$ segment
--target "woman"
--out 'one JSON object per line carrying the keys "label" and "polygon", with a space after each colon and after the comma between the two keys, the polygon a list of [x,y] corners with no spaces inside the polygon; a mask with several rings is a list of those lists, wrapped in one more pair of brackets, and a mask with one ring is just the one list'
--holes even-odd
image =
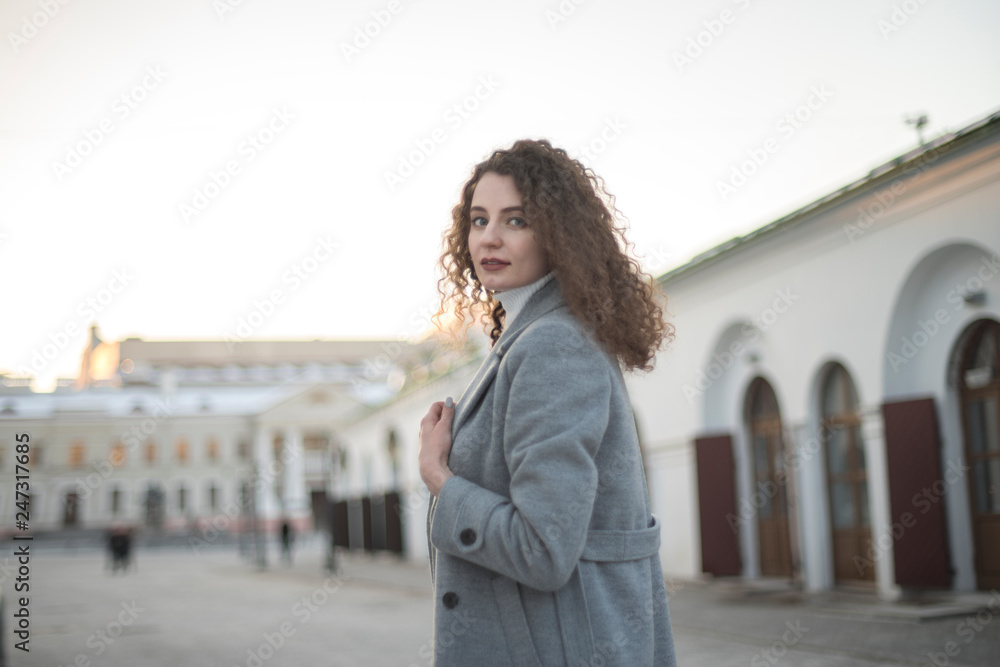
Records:
{"label": "woman", "polygon": [[480,313],[485,324],[492,323],[491,351],[460,401],[435,402],[420,423],[419,471],[432,496],[428,517],[428,535],[435,592],[435,665],[675,665],[673,644],[659,555],[660,527],[651,515],[633,415],[621,370],[650,369],[657,349],[671,334],[650,281],[624,252],[624,230],[616,225],[614,204],[596,175],[545,141],[521,140],[476,166],[453,213],[441,261],[446,274],[439,283],[443,312]]}

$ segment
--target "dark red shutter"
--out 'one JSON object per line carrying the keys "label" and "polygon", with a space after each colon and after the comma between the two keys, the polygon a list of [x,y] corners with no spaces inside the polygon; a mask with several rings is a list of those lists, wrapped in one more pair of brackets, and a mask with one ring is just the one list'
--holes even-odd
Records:
{"label": "dark red shutter", "polygon": [[400,496],[398,492],[393,491],[386,494],[384,503],[386,516],[386,549],[391,552],[399,554],[404,554],[404,546],[402,530],[402,513],[403,509]]}
{"label": "dark red shutter", "polygon": [[738,528],[734,476],[734,462],[731,436],[727,435],[697,437],[695,441],[701,535],[702,571],[717,576],[735,576],[740,574],[741,568],[738,540]]}
{"label": "dark red shutter", "polygon": [[331,531],[333,535],[333,540],[334,546],[345,548],[350,548],[350,532],[349,528],[350,512],[349,503],[345,500],[341,500],[333,504],[333,510],[331,514]]}
{"label": "dark red shutter", "polygon": [[363,539],[363,546],[365,551],[371,552],[373,548],[372,515],[372,505],[370,497],[366,496],[361,499],[362,511]]}
{"label": "dark red shutter", "polygon": [[945,515],[944,494],[961,492],[961,486],[949,483],[942,475],[940,461],[940,440],[934,399],[924,399],[882,404],[888,468],[890,505],[894,545],[895,582],[900,586],[922,588],[947,588],[951,586],[951,573]]}

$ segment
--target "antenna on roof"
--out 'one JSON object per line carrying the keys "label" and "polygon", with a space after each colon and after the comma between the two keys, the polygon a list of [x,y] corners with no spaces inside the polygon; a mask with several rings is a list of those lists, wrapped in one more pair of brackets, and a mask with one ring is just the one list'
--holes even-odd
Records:
{"label": "antenna on roof", "polygon": [[923,137],[922,128],[929,123],[929,118],[925,113],[915,117],[906,116],[905,121],[908,125],[914,126],[917,132],[919,144],[922,146],[925,143]]}

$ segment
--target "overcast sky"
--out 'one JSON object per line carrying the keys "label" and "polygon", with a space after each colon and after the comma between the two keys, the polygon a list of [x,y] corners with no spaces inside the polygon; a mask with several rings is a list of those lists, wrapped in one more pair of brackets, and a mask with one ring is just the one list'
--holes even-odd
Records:
{"label": "overcast sky", "polygon": [[917,146],[917,135],[903,117],[928,113],[927,138],[956,130],[1000,108],[1000,4],[992,0],[845,0],[835,3],[741,0],[672,2],[595,0],[486,3],[451,0],[320,2],[316,0],[3,0],[0,8],[0,318],[0,372],[31,371],[40,390],[51,389],[55,378],[75,375],[89,325],[97,323],[104,339],[412,337],[427,328],[435,303],[436,258],[457,192],[473,164],[519,137],[548,138],[602,174],[631,226],[630,236],[649,271],[658,274],[735,235],[741,235],[861,177],[873,167]]}

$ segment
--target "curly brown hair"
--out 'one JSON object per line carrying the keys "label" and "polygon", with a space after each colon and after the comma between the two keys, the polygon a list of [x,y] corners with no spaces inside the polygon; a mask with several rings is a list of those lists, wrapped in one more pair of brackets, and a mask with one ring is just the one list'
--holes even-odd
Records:
{"label": "curly brown hair", "polygon": [[649,275],[643,272],[638,261],[626,254],[632,249],[613,198],[598,175],[546,140],[518,140],[508,149],[496,150],[489,158],[475,166],[461,193],[461,201],[452,209],[452,226],[445,232],[440,262],[444,275],[437,283],[442,302],[434,322],[449,311],[454,313],[462,330],[467,329],[466,312],[474,321],[476,311],[485,327],[492,322],[491,341],[495,343],[503,330],[504,308],[479,281],[468,245],[471,203],[476,186],[485,173],[511,176],[521,196],[524,212],[560,286],[571,312],[627,370],[651,370],[657,350],[673,337],[674,327],[666,321],[658,299],[665,299]]}

